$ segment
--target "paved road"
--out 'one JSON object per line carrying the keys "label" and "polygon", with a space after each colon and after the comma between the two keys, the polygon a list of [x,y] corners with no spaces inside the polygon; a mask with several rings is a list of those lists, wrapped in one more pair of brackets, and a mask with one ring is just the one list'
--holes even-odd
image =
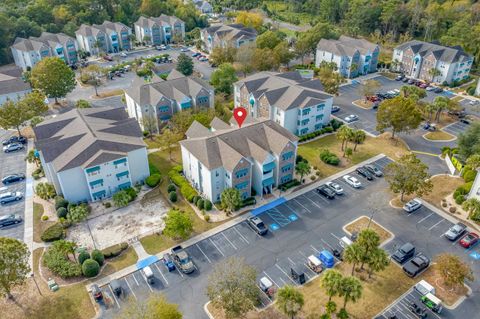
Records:
{"label": "paved road", "polygon": [[[26,150],[9,153],[4,153],[2,149],[0,152],[0,178],[13,173],[26,173],[26,163],[24,159],[26,155]],[[3,205],[0,205],[0,216],[11,214],[17,214],[24,218],[25,205],[25,201],[23,198],[22,200]],[[23,241],[24,237],[24,223],[10,226],[0,229],[0,237],[9,237],[18,239]],[[0,193],[20,191],[25,195],[26,187],[26,180],[5,186],[0,183]],[[0,140],[4,140],[14,134],[10,131],[0,130]]]}
{"label": "paved road", "polygon": [[[425,207],[409,215],[401,210],[391,208],[388,204],[387,184],[382,178],[371,181],[361,180],[364,185],[361,189],[353,189],[340,178],[335,180],[345,188],[345,194],[333,200],[327,200],[313,191],[309,191],[259,215],[270,229],[269,235],[262,237],[258,236],[243,222],[203,240],[186,249],[195,261],[197,269],[193,275],[185,275],[178,272],[168,272],[160,261],[151,265],[157,281],[153,286],[148,285],[141,272],[137,271],[119,279],[126,295],[122,298],[113,297],[110,285],[100,287],[111,301],[109,308],[102,306],[104,318],[115,318],[120,310],[124,307],[126,298],[143,300],[153,292],[162,291],[170,301],[178,303],[185,318],[208,318],[202,309],[207,299],[204,291],[213,265],[230,256],[244,257],[246,261],[257,269],[258,277],[268,276],[278,288],[286,284],[299,285],[289,277],[290,267],[295,266],[304,269],[307,280],[312,279],[315,275],[305,267],[306,257],[324,249],[328,250],[338,246],[339,238],[345,235],[341,227],[362,215],[370,215],[374,205],[376,210],[374,219],[386,227],[396,235],[395,239],[386,246],[387,251],[391,252],[407,241],[412,242],[418,250],[431,257],[443,252],[452,252],[459,255],[471,264],[477,277],[480,273],[480,264],[469,257],[469,253],[480,250],[478,248],[468,251],[448,241],[440,236],[453,224]],[[467,317],[453,316],[457,318],[474,318],[480,303],[480,298],[474,298],[478,293],[479,283],[473,283],[474,296],[468,300],[473,303],[470,308],[462,306],[451,314],[461,313]],[[383,157],[375,163],[382,168],[391,161]],[[263,303],[268,303],[268,299],[262,298]],[[376,204],[369,204],[374,200]]]}

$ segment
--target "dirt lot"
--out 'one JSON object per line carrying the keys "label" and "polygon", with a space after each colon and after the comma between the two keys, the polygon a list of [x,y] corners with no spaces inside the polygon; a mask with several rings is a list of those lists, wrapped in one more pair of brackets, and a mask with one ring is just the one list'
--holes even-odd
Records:
{"label": "dirt lot", "polygon": [[[365,216],[364,216],[359,219],[345,226],[345,228],[348,232],[353,233],[355,232],[358,233],[367,228],[367,227],[369,223],[369,218]],[[380,238],[380,242],[382,243],[391,238],[392,234],[385,229],[374,221],[372,221],[370,225],[370,228],[374,230],[379,236]]]}
{"label": "dirt lot", "polygon": [[462,296],[467,295],[467,288],[464,286],[460,286],[451,288],[444,285],[443,281],[441,277],[434,264],[422,275],[423,279],[434,286],[436,291],[435,295],[440,299],[446,304],[451,306]]}

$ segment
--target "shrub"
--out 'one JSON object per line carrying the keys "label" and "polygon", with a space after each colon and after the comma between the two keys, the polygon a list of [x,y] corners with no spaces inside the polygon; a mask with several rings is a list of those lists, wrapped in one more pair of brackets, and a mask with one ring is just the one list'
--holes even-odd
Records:
{"label": "shrub", "polygon": [[47,183],[40,183],[36,185],[35,192],[41,199],[48,200],[54,198],[56,194],[55,188],[54,188],[53,184]]}
{"label": "shrub", "polygon": [[92,251],[91,255],[91,259],[95,260],[100,266],[102,266],[104,262],[105,259],[103,253],[99,250],[96,249]]}
{"label": "shrub", "polygon": [[301,185],[300,184],[300,182],[298,180],[294,179],[281,185],[279,187],[282,191],[286,191],[286,190],[295,186]]}
{"label": "shrub", "polygon": [[63,278],[67,278],[80,276],[82,274],[82,270],[80,264],[74,262],[68,259],[66,255],[57,247],[53,245],[49,247],[43,256],[43,265],[47,267],[51,271],[55,274]]}
{"label": "shrub", "polygon": [[66,218],[67,216],[68,211],[67,210],[65,207],[59,207],[56,212],[58,217],[61,218]]}
{"label": "shrub", "polygon": [[445,202],[442,202],[442,207],[446,207],[449,205]]}
{"label": "shrub", "polygon": [[169,171],[168,175],[170,179],[176,186],[180,188],[180,192],[183,196],[185,198],[190,202],[192,202],[194,197],[195,196],[199,194],[196,191],[181,174],[182,168],[180,165],[174,167]]}
{"label": "shrub", "polygon": [[116,257],[120,255],[124,250],[128,248],[128,244],[126,243],[122,243],[106,248],[101,251],[106,259]]}
{"label": "shrub", "polygon": [[145,182],[148,186],[152,188],[157,186],[160,183],[161,179],[161,175],[157,173],[155,173],[146,178]]}
{"label": "shrub", "polygon": [[196,205],[197,205],[198,200],[202,199],[201,198],[200,196],[193,196],[192,203]]}
{"label": "shrub", "polygon": [[125,189],[126,193],[130,196],[129,202],[134,201],[137,196],[137,192],[134,188],[130,187]]}
{"label": "shrub", "polygon": [[69,202],[62,197],[61,196],[57,196],[55,199],[55,210],[56,208],[57,212],[60,207],[67,208],[69,203]]}
{"label": "shrub", "polygon": [[337,166],[340,162],[340,160],[337,155],[327,149],[323,149],[320,153],[320,159],[325,163],[331,165]]}
{"label": "shrub", "polygon": [[[343,125],[343,122],[340,121],[336,119],[332,119],[329,124],[331,129],[333,130],[328,133],[335,131]],[[329,127],[324,128],[327,129],[329,128]]]}
{"label": "shrub", "polygon": [[90,278],[95,276],[98,275],[100,268],[100,266],[98,262],[92,259],[88,259],[86,260],[85,260],[81,267],[82,267],[82,271],[83,275]]}
{"label": "shrub", "polygon": [[80,252],[80,253],[78,257],[78,261],[81,266],[84,262],[84,261],[91,258],[89,253],[87,251],[84,251]]}
{"label": "shrub", "polygon": [[178,198],[177,199],[177,195],[176,191],[173,191],[169,193],[169,200],[172,202],[176,202]]}
{"label": "shrub", "polygon": [[167,188],[167,192],[169,193],[173,191],[176,191],[176,188],[174,184],[169,184]]}
{"label": "shrub", "polygon": [[305,159],[300,155],[297,155],[296,161],[296,165],[297,164]]}
{"label": "shrub", "polygon": [[206,199],[204,202],[204,208],[206,211],[210,211],[212,209],[212,205],[211,201],[210,201]]}
{"label": "shrub", "polygon": [[207,222],[211,221],[210,220],[210,215],[206,214],[205,216],[204,214],[204,220]]}
{"label": "shrub", "polygon": [[52,242],[57,240],[62,239],[65,237],[65,231],[63,227],[60,223],[57,223],[49,227],[42,233],[41,237],[42,241],[47,242]]}
{"label": "shrub", "polygon": [[314,173],[318,176],[322,175],[320,174],[322,173],[318,170]]}
{"label": "shrub", "polygon": [[199,209],[202,210],[204,209],[204,201],[203,199],[199,199],[196,204]]}
{"label": "shrub", "polygon": [[113,202],[116,207],[123,207],[127,206],[130,201],[130,195],[125,191],[127,190],[123,190],[116,192],[113,196]]}
{"label": "shrub", "polygon": [[463,174],[463,178],[466,183],[471,182],[473,182],[475,180],[477,173],[477,171],[473,170],[468,170]]}
{"label": "shrub", "polygon": [[473,96],[475,95],[475,90],[476,90],[475,86],[470,86],[467,90],[467,94]]}
{"label": "shrub", "polygon": [[106,208],[109,208],[113,205],[109,202],[105,202],[104,205]]}
{"label": "shrub", "polygon": [[90,213],[90,209],[88,205],[84,203],[81,204],[71,208],[68,212],[67,215],[67,219],[73,223],[78,223],[86,219],[89,213]]}
{"label": "shrub", "polygon": [[[86,100],[81,99],[76,102],[76,108],[91,108],[91,107],[90,103]],[[85,83],[86,83],[85,81],[84,83],[82,79],[81,79],[84,84]],[[88,79],[87,80],[88,82]]]}
{"label": "shrub", "polygon": [[453,214],[456,212],[456,207],[453,206],[449,208],[449,212]]}
{"label": "shrub", "polygon": [[310,179],[313,181],[317,178],[315,177],[317,176],[313,175],[309,177],[311,178]]}
{"label": "shrub", "polygon": [[465,197],[464,195],[460,195],[455,198],[455,203],[459,205],[463,204],[464,200],[465,202]]}
{"label": "shrub", "polygon": [[249,205],[253,205],[256,204],[256,199],[253,197],[249,197],[247,198],[242,201],[242,205],[240,206],[244,207]]}
{"label": "shrub", "polygon": [[42,221],[46,221],[50,218],[46,215],[43,215],[41,218]]}

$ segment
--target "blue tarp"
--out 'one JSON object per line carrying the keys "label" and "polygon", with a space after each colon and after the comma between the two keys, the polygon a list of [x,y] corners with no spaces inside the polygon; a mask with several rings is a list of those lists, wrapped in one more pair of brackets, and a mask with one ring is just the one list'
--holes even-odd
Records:
{"label": "blue tarp", "polygon": [[268,210],[269,210],[286,202],[286,199],[283,197],[281,197],[267,204],[253,210],[251,213],[253,216],[257,216]]}
{"label": "blue tarp", "polygon": [[153,255],[141,260],[136,263],[137,269],[141,269],[154,263],[158,261],[159,259],[157,256]]}

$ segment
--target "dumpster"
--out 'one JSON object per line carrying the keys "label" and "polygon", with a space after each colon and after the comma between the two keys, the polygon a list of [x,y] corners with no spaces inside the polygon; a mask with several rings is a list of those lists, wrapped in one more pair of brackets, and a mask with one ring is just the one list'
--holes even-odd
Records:
{"label": "dumpster", "polygon": [[298,267],[292,267],[291,270],[291,277],[292,279],[300,284],[304,284],[306,281],[304,272]]}
{"label": "dumpster", "polygon": [[323,269],[321,261],[316,257],[317,256],[312,255],[307,258],[307,265],[313,272],[317,273],[321,273]]}
{"label": "dumpster", "polygon": [[331,268],[333,267],[335,263],[333,255],[328,251],[327,250],[323,250],[319,255],[318,257],[322,263],[326,268]]}

